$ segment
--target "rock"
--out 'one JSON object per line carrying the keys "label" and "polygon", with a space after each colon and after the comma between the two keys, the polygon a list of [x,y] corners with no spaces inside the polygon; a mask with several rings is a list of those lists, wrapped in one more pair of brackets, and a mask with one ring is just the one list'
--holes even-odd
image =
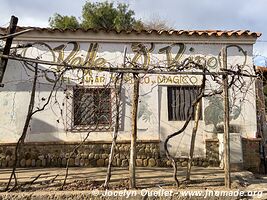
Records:
{"label": "rock", "polygon": [[208,162],[204,161],[202,165],[204,167],[208,167],[209,163],[208,165]]}
{"label": "rock", "polygon": [[88,157],[90,160],[94,158],[94,153],[90,153]]}
{"label": "rock", "polygon": [[107,144],[103,144],[103,148],[104,150],[108,150],[109,149],[109,145]]}
{"label": "rock", "polygon": [[48,157],[45,159],[43,160],[46,160],[46,166],[48,166],[49,167],[51,162],[51,158],[49,157],[51,155],[48,155]]}
{"label": "rock", "polygon": [[34,167],[36,166],[36,160],[34,159],[32,159],[31,166]]}
{"label": "rock", "polygon": [[148,157],[145,155],[141,155],[141,159],[144,159]]}
{"label": "rock", "polygon": [[109,160],[109,158],[106,158],[105,161],[105,166],[108,166]]}
{"label": "rock", "polygon": [[54,158],[55,166],[57,166],[57,167],[61,165],[61,158],[57,157]]}
{"label": "rock", "polygon": [[214,164],[214,160],[208,160],[209,166],[213,166]]}
{"label": "rock", "polygon": [[119,147],[119,151],[120,153],[124,151],[124,148],[123,147]]}
{"label": "rock", "polygon": [[74,158],[70,158],[69,161],[69,166],[71,167],[75,166],[75,159]]}
{"label": "rock", "polygon": [[62,158],[61,163],[63,167],[65,167],[67,162],[67,159],[66,158]]}
{"label": "rock", "polygon": [[36,160],[37,158],[38,160],[38,153],[36,152],[32,152],[31,158]]}
{"label": "rock", "polygon": [[31,154],[28,152],[26,153],[25,154],[25,159],[27,160],[31,158]]}
{"label": "rock", "polygon": [[115,154],[114,158],[119,158],[120,156],[120,154],[116,153],[118,154]]}
{"label": "rock", "polygon": [[[176,163],[177,166],[182,166],[182,162],[179,161],[179,159]],[[183,160],[183,162],[184,162],[184,161]]]}
{"label": "rock", "polygon": [[160,159],[156,159],[156,166],[159,167],[162,165],[162,164]]}
{"label": "rock", "polygon": [[126,158],[126,156],[121,153],[120,156],[121,161],[122,160]]}
{"label": "rock", "polygon": [[81,158],[85,159],[89,156],[88,155],[84,154],[81,154]]}
{"label": "rock", "polygon": [[128,166],[128,164],[129,164],[127,159],[123,159],[125,160],[122,160],[121,166],[124,167]]}
{"label": "rock", "polygon": [[45,167],[46,165],[46,159],[42,159],[41,162],[42,160],[42,167]]}
{"label": "rock", "polygon": [[75,159],[75,166],[79,166],[80,164],[80,159],[81,158],[77,157]]}
{"label": "rock", "polygon": [[145,152],[144,148],[141,148],[138,152],[138,154],[144,154]]}
{"label": "rock", "polygon": [[231,184],[231,188],[236,189],[240,188],[241,186],[242,188],[242,185],[240,181],[238,180],[233,180]]}
{"label": "rock", "polygon": [[143,163],[142,159],[136,159],[136,165],[137,167],[141,167]]}
{"label": "rock", "polygon": [[109,157],[109,154],[102,154],[102,158],[105,159]]}
{"label": "rock", "polygon": [[80,159],[80,160],[79,164],[80,162],[80,166],[84,166],[85,164],[85,159],[81,158],[83,159]]}
{"label": "rock", "polygon": [[[21,167],[25,167],[26,163],[26,161],[23,157],[23,159],[21,159],[20,164]],[[3,164],[3,161],[2,162]]]}
{"label": "rock", "polygon": [[58,157],[57,161],[57,165],[59,168],[62,164],[62,158],[60,157]]}
{"label": "rock", "polygon": [[154,167],[156,164],[156,162],[154,158],[150,158],[148,161],[148,166],[150,167]]}
{"label": "rock", "polygon": [[95,154],[94,157],[94,159],[99,159],[100,158],[99,154]]}
{"label": "rock", "polygon": [[214,164],[214,167],[219,167],[220,165],[220,161],[216,160]]}
{"label": "rock", "polygon": [[117,159],[115,158],[113,158],[112,162],[112,166],[117,166]]}
{"label": "rock", "polygon": [[187,161],[183,161],[181,164],[182,167],[186,167],[188,163]]}
{"label": "rock", "polygon": [[152,153],[156,154],[154,153],[158,153],[159,152],[155,149],[153,149],[152,152]]}
{"label": "rock", "polygon": [[96,163],[98,167],[103,167],[105,163],[105,160],[103,159],[98,159]]}
{"label": "rock", "polygon": [[85,159],[84,162],[84,166],[89,166],[89,159]]}
{"label": "rock", "polygon": [[61,151],[61,154],[60,152],[59,156],[61,159],[65,157],[65,153],[63,151],[62,153],[63,148]]}
{"label": "rock", "polygon": [[8,163],[8,167],[11,167],[9,168],[13,167],[14,163],[14,161],[13,160],[9,160]]}
{"label": "rock", "polygon": [[96,161],[95,159],[91,159],[93,160],[89,160],[89,166],[92,167],[96,167],[97,166]]}
{"label": "rock", "polygon": [[172,163],[169,159],[168,161],[167,159],[166,164],[168,167],[173,165],[172,164]]}
{"label": "rock", "polygon": [[144,159],[143,162],[143,166],[147,167],[148,163],[148,159]]}
{"label": "rock", "polygon": [[6,156],[6,161],[10,161],[11,160],[11,156],[9,155]]}
{"label": "rock", "polygon": [[43,157],[45,156],[41,155],[37,157],[39,158],[37,159],[43,160],[45,158]]}
{"label": "rock", "polygon": [[52,158],[50,162],[50,166],[54,166],[53,167],[57,165],[57,160],[54,158]]}
{"label": "rock", "polygon": [[12,151],[13,150],[9,149],[5,152],[5,155],[7,155],[11,156],[12,155]]}
{"label": "rock", "polygon": [[117,167],[121,166],[121,161],[118,157],[117,159],[116,166],[119,166]]}
{"label": "rock", "polygon": [[158,152],[154,154],[155,158],[159,159],[160,157],[160,153]]}
{"label": "rock", "polygon": [[2,163],[1,166],[3,167],[7,167],[8,163],[6,160],[7,159],[2,159]]}
{"label": "rock", "polygon": [[42,163],[41,160],[38,159],[36,162],[36,167],[41,167]]}
{"label": "rock", "polygon": [[150,153],[150,149],[149,148],[145,148],[145,153]]}
{"label": "rock", "polygon": [[128,152],[130,149],[131,148],[127,145],[124,146],[124,151]]}

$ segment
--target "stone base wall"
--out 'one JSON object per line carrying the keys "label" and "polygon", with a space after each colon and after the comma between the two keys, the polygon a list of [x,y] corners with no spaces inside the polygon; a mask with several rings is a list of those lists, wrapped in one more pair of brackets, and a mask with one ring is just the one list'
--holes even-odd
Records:
{"label": "stone base wall", "polygon": [[217,139],[206,139],[205,143],[206,147],[205,146],[206,150],[206,157],[209,163],[209,165],[217,167],[220,165],[219,154],[219,140]]}
{"label": "stone base wall", "polygon": [[[219,165],[219,161],[215,161],[208,159],[210,158],[197,157],[195,158],[193,158],[192,165],[192,166],[207,167],[218,167]],[[178,167],[186,167],[188,163],[188,158],[184,157],[185,158],[176,158],[176,163]],[[172,167],[171,161],[165,158],[162,158],[161,161],[161,166],[166,167]]]}
{"label": "stone base wall", "polygon": [[[71,143],[51,142],[49,143],[25,143],[21,149],[17,166],[20,167],[65,167],[68,159],[70,156],[69,165],[71,167],[100,167],[107,166],[111,144],[110,142],[87,142],[74,152],[73,149],[80,143]],[[165,155],[160,155],[160,141],[137,141],[137,152],[136,167],[172,167],[171,161],[166,158]],[[118,142],[115,149],[115,153],[112,165],[115,167],[127,167],[129,163],[130,147],[130,141],[125,141],[123,142]],[[0,144],[0,168],[12,167],[14,163],[14,156],[15,144]],[[205,167],[210,166],[218,166],[219,161],[212,158],[193,158],[193,166],[201,166]],[[176,158],[177,166],[187,166],[188,158]]]}
{"label": "stone base wall", "polygon": [[244,169],[254,172],[259,173],[260,171],[261,158],[260,155],[260,143],[261,139],[254,139],[242,138],[242,142],[243,158],[243,165]]}

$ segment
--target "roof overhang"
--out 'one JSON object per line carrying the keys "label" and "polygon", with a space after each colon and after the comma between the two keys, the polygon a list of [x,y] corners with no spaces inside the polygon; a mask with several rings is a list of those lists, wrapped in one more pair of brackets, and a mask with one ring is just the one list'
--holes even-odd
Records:
{"label": "roof overhang", "polygon": [[[130,43],[137,42],[148,43],[152,42],[157,43],[187,43],[210,44],[254,44],[256,40],[262,34],[248,31],[221,31],[217,30],[197,31],[181,31],[175,30],[171,31],[157,31],[153,30],[149,31],[119,31],[121,32],[114,31],[96,30],[92,29],[88,30],[80,29],[73,30],[69,29],[65,30],[44,28],[28,27],[34,30],[18,36],[13,39],[16,41],[29,41],[36,42],[34,41],[55,42],[75,41],[80,42],[93,42],[116,43]],[[27,29],[27,27],[18,27],[17,31]],[[0,28],[0,32],[4,32],[5,29]]]}

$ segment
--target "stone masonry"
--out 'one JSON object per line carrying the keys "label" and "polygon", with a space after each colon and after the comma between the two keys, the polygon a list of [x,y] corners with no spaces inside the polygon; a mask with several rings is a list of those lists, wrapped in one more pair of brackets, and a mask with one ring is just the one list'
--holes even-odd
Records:
{"label": "stone masonry", "polygon": [[206,157],[208,161],[210,166],[219,166],[220,162],[219,161],[219,140],[217,139],[206,139]]}
{"label": "stone masonry", "polygon": [[[111,144],[110,142],[87,142],[77,150],[73,152],[73,149],[80,143],[66,143],[55,142],[51,143],[25,143],[20,152],[19,159],[17,163],[17,167],[65,167],[69,157],[69,166],[74,167],[100,167],[107,166]],[[139,141],[137,144],[137,152],[136,167],[171,167],[171,161],[166,158],[165,155],[160,154],[160,141]],[[129,163],[130,145],[129,140],[124,142],[118,142],[115,149],[115,155],[112,164],[115,167],[127,167]],[[0,144],[0,168],[12,167],[14,163],[14,154],[15,144]],[[218,166],[219,164],[218,157],[211,153],[213,151],[217,152],[218,145],[214,144],[211,142],[206,142],[207,148],[211,149],[207,155],[212,157],[210,158],[202,158],[198,157],[193,159],[193,166]],[[177,165],[183,167],[187,166],[188,158],[176,158]]]}
{"label": "stone masonry", "polygon": [[254,139],[242,138],[242,144],[244,165],[244,169],[254,172],[259,173],[260,171],[260,166],[261,162],[260,155],[260,143],[261,139]]}

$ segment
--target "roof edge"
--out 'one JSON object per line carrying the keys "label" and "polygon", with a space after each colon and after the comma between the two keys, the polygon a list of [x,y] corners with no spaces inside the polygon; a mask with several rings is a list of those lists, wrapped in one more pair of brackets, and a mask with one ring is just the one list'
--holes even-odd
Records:
{"label": "roof edge", "polygon": [[[28,29],[33,29],[31,32],[53,33],[72,33],[81,32],[90,33],[88,32],[95,33],[103,33],[108,34],[106,33],[121,34],[144,34],[151,35],[149,34],[166,35],[173,35],[178,36],[182,35],[193,36],[204,36],[208,37],[212,36],[221,37],[223,36],[228,37],[235,36],[239,37],[240,36],[254,37],[259,38],[262,34],[258,32],[252,32],[248,30],[172,30],[174,29],[166,30],[157,30],[153,29],[147,30],[134,30],[136,29],[128,30],[123,30],[119,31],[115,30],[95,29],[91,28],[92,29],[84,29],[80,28],[74,29],[69,28],[65,29],[52,28],[30,27],[26,27],[18,26],[16,30],[20,31]],[[0,27],[0,32],[6,32],[7,28]]]}

